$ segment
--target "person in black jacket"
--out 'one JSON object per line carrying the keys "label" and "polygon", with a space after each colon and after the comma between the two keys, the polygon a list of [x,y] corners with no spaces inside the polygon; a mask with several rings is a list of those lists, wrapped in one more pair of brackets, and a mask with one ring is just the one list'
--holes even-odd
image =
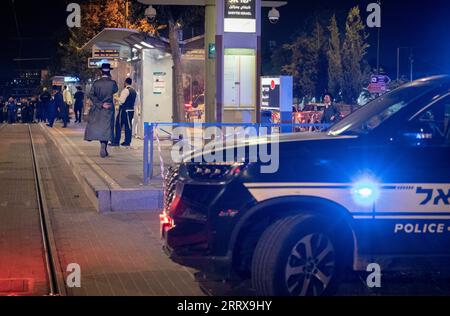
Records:
{"label": "person in black jacket", "polygon": [[341,117],[341,113],[337,107],[333,102],[333,96],[329,93],[328,93],[324,95],[323,101],[326,107],[323,114],[321,122],[323,124],[331,124],[335,123],[339,121]]}
{"label": "person in black jacket", "polygon": [[75,123],[82,123],[82,115],[84,103],[84,93],[82,92],[82,88],[79,86],[76,87],[77,91],[74,96],[75,102],[74,106],[75,118]]}
{"label": "person in black jacket", "polygon": [[43,92],[40,96],[40,104],[37,110],[38,114],[37,112],[38,121],[43,122],[44,122],[50,118],[48,117],[52,114],[50,113],[49,113],[51,109],[50,108],[51,95],[47,89],[48,88],[43,88]]}
{"label": "person in black jacket", "polygon": [[58,86],[53,86],[53,97],[49,104],[48,110],[49,116],[48,115],[49,124],[47,124],[49,127],[53,127],[58,111],[63,121],[63,128],[67,128],[67,121],[68,119],[66,114],[66,110],[67,108],[64,102],[63,97],[61,93],[61,88]]}
{"label": "person in black jacket", "polygon": [[134,116],[134,109],[137,97],[137,93],[132,86],[132,78],[127,78],[124,84],[124,88],[120,95],[119,104],[120,102],[119,112],[116,119],[115,134],[115,139],[113,145],[118,146],[120,142],[122,129],[124,126],[125,130],[125,141],[120,145],[126,147],[131,145],[132,135],[132,123]]}

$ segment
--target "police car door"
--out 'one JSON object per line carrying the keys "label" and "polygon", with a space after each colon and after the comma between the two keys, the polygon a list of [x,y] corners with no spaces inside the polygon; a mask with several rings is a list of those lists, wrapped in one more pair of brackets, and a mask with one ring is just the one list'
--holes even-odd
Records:
{"label": "police car door", "polygon": [[402,156],[396,165],[399,174],[395,178],[400,182],[382,187],[380,191],[380,198],[377,202],[375,216],[375,224],[379,229],[376,237],[386,252],[405,255],[436,254],[434,255],[450,254],[450,143],[449,132],[450,106],[450,94],[447,94],[422,107],[418,112],[408,118],[404,127],[399,127],[397,134],[398,141],[393,144],[397,153]]}

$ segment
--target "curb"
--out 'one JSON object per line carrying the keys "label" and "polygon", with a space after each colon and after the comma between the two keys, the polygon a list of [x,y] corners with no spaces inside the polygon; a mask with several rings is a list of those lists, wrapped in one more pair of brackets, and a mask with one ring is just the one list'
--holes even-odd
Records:
{"label": "curb", "polygon": [[138,188],[124,189],[107,174],[93,161],[79,149],[77,148],[69,138],[60,131],[46,129],[44,126],[40,125],[44,132],[56,146],[72,170],[73,174],[80,184],[91,202],[96,208],[99,213],[126,212],[133,212],[137,211],[150,212],[158,212],[162,209],[163,201],[163,193],[162,189],[152,189]]}

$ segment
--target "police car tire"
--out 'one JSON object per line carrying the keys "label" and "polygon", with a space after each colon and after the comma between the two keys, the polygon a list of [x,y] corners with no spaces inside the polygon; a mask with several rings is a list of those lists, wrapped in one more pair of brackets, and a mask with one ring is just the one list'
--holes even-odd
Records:
{"label": "police car tire", "polygon": [[293,247],[304,237],[312,233],[318,233],[326,235],[332,243],[334,250],[335,267],[333,276],[328,286],[321,295],[324,296],[331,295],[335,293],[343,275],[345,258],[339,255],[342,248],[341,244],[335,233],[326,228],[325,222],[316,216],[309,214],[303,214],[301,215],[291,216],[280,219],[265,230],[257,244],[252,261],[252,284],[258,295],[263,296],[291,296],[285,284],[285,271],[287,260]]}

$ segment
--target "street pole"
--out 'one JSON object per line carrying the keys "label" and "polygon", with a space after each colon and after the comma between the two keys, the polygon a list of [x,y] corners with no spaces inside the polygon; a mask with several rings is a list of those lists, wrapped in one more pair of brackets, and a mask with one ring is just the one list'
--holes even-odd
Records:
{"label": "street pole", "polygon": [[413,56],[413,48],[411,47],[398,47],[397,50],[397,80],[400,80],[400,61],[401,49],[409,49],[410,51],[410,58],[409,56],[410,64],[410,79],[412,82],[413,74],[413,61],[414,63]]}
{"label": "street pole", "polygon": [[380,73],[380,40],[381,32],[381,28],[378,28],[378,35],[377,52],[377,75],[381,74]]}
{"label": "street pole", "polygon": [[[380,53],[381,35],[381,27],[378,27],[378,32],[377,49],[377,75],[381,74],[380,73]],[[381,6],[381,1],[378,1],[378,5]]]}
{"label": "street pole", "polygon": [[210,45],[216,45],[216,6],[215,0],[207,0],[205,4],[205,74],[205,121],[208,123],[212,123],[216,121],[216,60],[217,56],[209,56]]}

